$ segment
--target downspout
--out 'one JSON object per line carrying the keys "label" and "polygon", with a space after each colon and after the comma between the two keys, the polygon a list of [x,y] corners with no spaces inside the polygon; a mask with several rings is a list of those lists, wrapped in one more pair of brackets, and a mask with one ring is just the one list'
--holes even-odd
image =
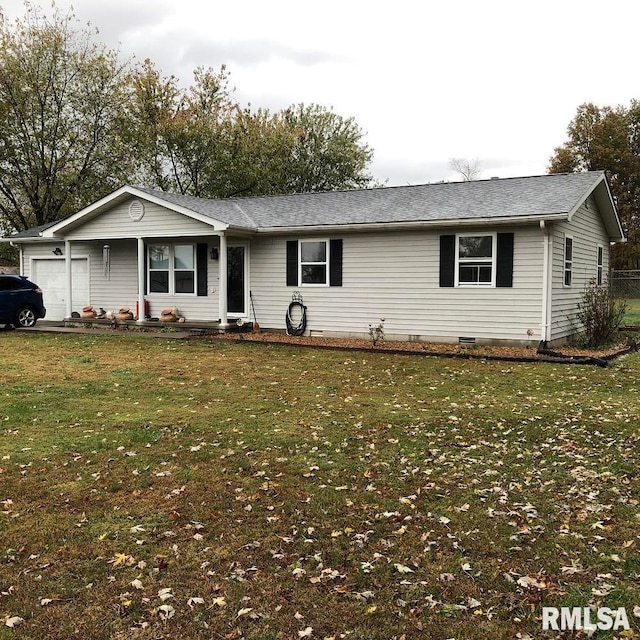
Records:
{"label": "downspout", "polygon": [[541,318],[541,343],[547,344],[551,337],[551,325],[552,285],[552,263],[553,253],[552,248],[551,223],[541,220],[540,225],[543,235],[543,264],[542,293]]}
{"label": "downspout", "polygon": [[65,240],[65,263],[66,285],[66,303],[65,318],[71,318],[72,314],[72,267],[71,244],[70,240]]}

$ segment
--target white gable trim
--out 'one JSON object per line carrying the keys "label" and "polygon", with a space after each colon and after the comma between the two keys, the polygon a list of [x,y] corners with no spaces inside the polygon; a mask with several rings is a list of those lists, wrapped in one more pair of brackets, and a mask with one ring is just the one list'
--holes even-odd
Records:
{"label": "white gable trim", "polygon": [[568,221],[571,221],[576,213],[589,197],[593,195],[600,210],[600,215],[604,224],[611,241],[620,242],[625,242],[626,240],[608,183],[603,172],[599,178],[588,190],[584,195],[574,206],[568,215]]}
{"label": "white gable trim", "polygon": [[42,238],[56,238],[64,235],[65,231],[79,226],[130,197],[136,197],[140,199],[157,205],[208,225],[216,231],[226,231],[230,225],[176,204],[170,203],[163,199],[129,186],[124,186],[62,221],[42,232]]}

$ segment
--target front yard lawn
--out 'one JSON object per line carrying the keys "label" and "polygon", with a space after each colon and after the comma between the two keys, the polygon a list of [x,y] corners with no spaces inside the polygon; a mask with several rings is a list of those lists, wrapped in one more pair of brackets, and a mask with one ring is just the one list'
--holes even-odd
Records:
{"label": "front yard lawn", "polygon": [[[628,355],[607,368],[427,358],[421,356],[305,349],[129,335],[55,335],[15,332],[0,333],[0,638],[206,638],[251,639],[346,638],[374,640],[577,637],[541,630],[542,606],[624,607],[636,636],[640,611],[639,355]],[[630,637],[613,631],[597,631],[596,638]]]}

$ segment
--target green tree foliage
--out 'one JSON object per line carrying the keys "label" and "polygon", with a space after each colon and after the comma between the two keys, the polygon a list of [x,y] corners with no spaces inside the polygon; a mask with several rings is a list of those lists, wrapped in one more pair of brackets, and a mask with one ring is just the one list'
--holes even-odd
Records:
{"label": "green tree foliage", "polygon": [[611,267],[618,269],[640,269],[640,102],[632,101],[629,107],[599,107],[593,104],[584,104],[579,107],[575,116],[568,127],[568,141],[555,149],[548,168],[551,173],[606,170],[611,189],[629,242],[613,246]]}
{"label": "green tree foliage", "polygon": [[364,134],[353,118],[344,118],[321,106],[312,104],[306,106],[301,104],[289,108],[283,114],[284,119],[294,137],[293,146],[290,151],[286,192],[293,193],[361,188],[370,186],[372,179],[367,170],[373,156],[372,150],[363,142]]}
{"label": "green tree foliage", "polygon": [[95,42],[95,34],[88,28],[78,28],[74,14],[63,14],[53,6],[53,15],[47,17],[26,0],[24,18],[9,22],[0,11],[0,236],[62,219],[126,183],[158,187],[164,190],[201,197],[222,198],[240,194],[251,195],[357,188],[372,182],[367,170],[373,153],[363,141],[363,133],[352,118],[344,118],[318,105],[299,105],[273,114],[265,109],[242,108],[234,101],[226,68],[196,68],[192,86],[184,89],[175,77],[164,78],[149,59],[136,68],[119,61],[117,53]]}
{"label": "green tree foliage", "polygon": [[126,67],[120,64],[116,53],[94,43],[90,31],[78,29],[73,14],[63,15],[56,10],[52,18],[45,19],[34,6],[26,4],[26,17],[10,24],[0,12],[0,215],[4,232],[25,229],[62,218],[120,185],[128,172],[126,144],[122,136],[128,87]]}
{"label": "green tree foliage", "polygon": [[229,75],[224,66],[220,70],[198,69],[194,76],[194,84],[189,90],[181,90],[175,77],[163,78],[149,60],[136,73],[133,110],[137,124],[138,155],[141,159],[140,170],[144,182],[150,182],[164,190],[202,197],[223,198],[238,195],[260,195],[357,188],[369,185],[372,179],[367,170],[373,152],[363,141],[364,135],[353,118],[344,118],[318,105],[297,105],[273,114],[267,109],[241,108],[233,99],[229,84]]}
{"label": "green tree foliage", "polygon": [[143,183],[159,187],[163,190],[201,197],[216,197],[215,189],[222,176],[227,152],[225,148],[225,125],[233,108],[228,87],[228,74],[223,66],[217,73],[211,69],[198,68],[194,73],[194,85],[186,90],[180,89],[176,77],[163,78],[150,60],[146,60],[133,76],[132,126],[139,172]]}

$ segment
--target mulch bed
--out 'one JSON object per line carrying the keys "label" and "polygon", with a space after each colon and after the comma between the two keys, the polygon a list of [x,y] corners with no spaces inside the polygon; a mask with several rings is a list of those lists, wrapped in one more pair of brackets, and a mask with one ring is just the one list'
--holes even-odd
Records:
{"label": "mulch bed", "polygon": [[354,350],[385,353],[412,354],[435,356],[503,360],[510,361],[536,362],[541,361],[574,364],[594,364],[606,367],[607,362],[631,351],[630,347],[623,343],[600,350],[587,350],[567,345],[553,349],[553,355],[539,353],[535,347],[448,344],[437,343],[398,341],[380,341],[374,347],[370,340],[362,339],[314,337],[304,336],[290,336],[282,333],[266,332],[250,332],[245,333],[229,333],[212,336],[207,334],[206,338],[215,341],[223,341],[276,344],[345,350]]}

